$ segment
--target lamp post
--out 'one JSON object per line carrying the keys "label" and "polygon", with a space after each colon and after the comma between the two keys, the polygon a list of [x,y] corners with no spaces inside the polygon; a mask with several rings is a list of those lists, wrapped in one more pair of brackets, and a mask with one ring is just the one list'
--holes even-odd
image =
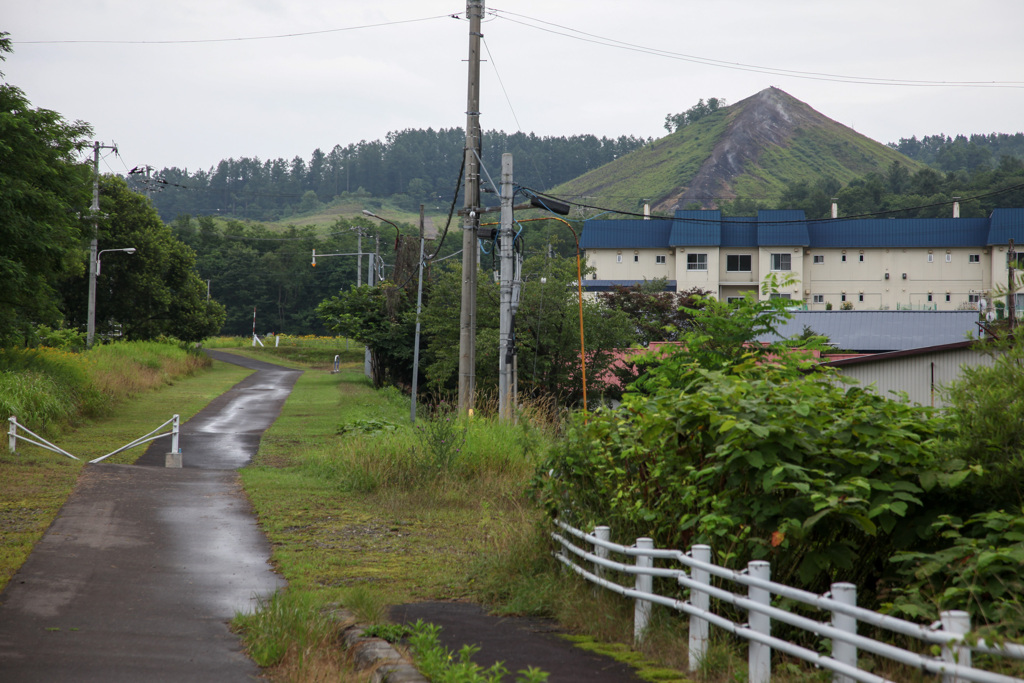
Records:
{"label": "lamp post", "polygon": [[87,335],[86,348],[92,348],[94,340],[95,334],[96,296],[96,281],[101,271],[101,257],[103,253],[112,252],[124,252],[130,254],[134,254],[137,249],[133,247],[127,248],[107,249],[99,251],[91,261],[90,266],[90,275],[88,309]]}
{"label": "lamp post", "polygon": [[[416,410],[418,387],[418,374],[420,330],[420,318],[422,303],[423,268],[424,258],[424,206],[420,205],[420,212],[418,282],[417,301],[412,379],[410,411],[410,421],[414,424],[416,417]],[[389,224],[396,229],[396,239],[395,243],[396,259],[400,236],[400,230],[396,224],[368,210],[363,209],[362,214]]]}

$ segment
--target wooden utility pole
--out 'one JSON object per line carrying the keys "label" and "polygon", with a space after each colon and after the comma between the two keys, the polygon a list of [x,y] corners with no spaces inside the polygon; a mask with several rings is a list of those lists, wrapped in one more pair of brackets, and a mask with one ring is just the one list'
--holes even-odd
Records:
{"label": "wooden utility pole", "polygon": [[466,140],[464,154],[465,180],[464,220],[459,361],[459,386],[458,407],[461,414],[473,409],[475,398],[476,293],[478,264],[477,234],[480,212],[480,167],[481,135],[479,123],[481,26],[485,0],[467,0],[467,17],[469,21],[469,57]]}
{"label": "wooden utility pole", "polygon": [[1016,325],[1016,318],[1015,305],[1016,295],[1015,280],[1016,254],[1014,247],[1014,242],[1010,238],[1007,256],[1008,266],[1008,277],[1007,300],[1008,322],[1009,328],[1012,333]]}

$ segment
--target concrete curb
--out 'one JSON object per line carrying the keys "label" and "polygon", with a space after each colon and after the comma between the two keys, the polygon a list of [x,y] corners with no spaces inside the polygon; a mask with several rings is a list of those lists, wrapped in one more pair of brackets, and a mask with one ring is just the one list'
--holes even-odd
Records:
{"label": "concrete curb", "polygon": [[405,656],[390,643],[383,639],[374,637],[364,637],[363,632],[369,625],[358,623],[354,614],[347,609],[335,609],[332,613],[333,618],[342,623],[351,624],[342,631],[342,642],[355,667],[361,671],[372,670],[370,681],[374,683],[430,683],[427,679],[418,671],[409,658]]}

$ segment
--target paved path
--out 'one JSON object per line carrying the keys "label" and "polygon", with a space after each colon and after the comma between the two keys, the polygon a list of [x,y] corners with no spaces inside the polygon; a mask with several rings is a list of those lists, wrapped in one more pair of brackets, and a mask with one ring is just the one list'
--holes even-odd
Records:
{"label": "paved path", "polygon": [[76,488],[49,530],[0,596],[0,682],[245,681],[257,679],[260,670],[241,652],[240,642],[226,627],[235,612],[251,610],[255,597],[269,594],[284,584],[267,563],[271,550],[241,492],[235,469],[245,464],[257,450],[261,433],[274,421],[300,372],[212,350],[212,357],[257,370],[182,426],[183,469],[163,469],[169,439],[157,440],[136,465],[87,465]]}

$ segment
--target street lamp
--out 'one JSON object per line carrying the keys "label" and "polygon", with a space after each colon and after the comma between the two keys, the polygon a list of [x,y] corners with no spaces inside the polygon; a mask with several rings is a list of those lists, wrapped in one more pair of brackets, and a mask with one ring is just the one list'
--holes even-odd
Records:
{"label": "street lamp", "polygon": [[[424,206],[420,205],[420,232],[419,238],[420,244],[418,270],[418,283],[414,349],[414,357],[412,375],[410,414],[410,421],[415,424],[418,387],[419,354],[421,326],[420,319],[422,304],[423,269],[424,263]],[[400,233],[398,226],[384,218],[364,209],[363,214],[390,224],[396,229],[396,239],[395,243],[396,259]]]}
{"label": "street lamp", "polygon": [[108,249],[97,252],[95,259],[90,262],[90,275],[88,307],[87,332],[86,348],[92,348],[94,340],[95,334],[96,294],[96,281],[101,269],[101,257],[103,253],[112,252],[124,252],[130,254],[134,254],[137,248],[131,247],[129,248]]}

